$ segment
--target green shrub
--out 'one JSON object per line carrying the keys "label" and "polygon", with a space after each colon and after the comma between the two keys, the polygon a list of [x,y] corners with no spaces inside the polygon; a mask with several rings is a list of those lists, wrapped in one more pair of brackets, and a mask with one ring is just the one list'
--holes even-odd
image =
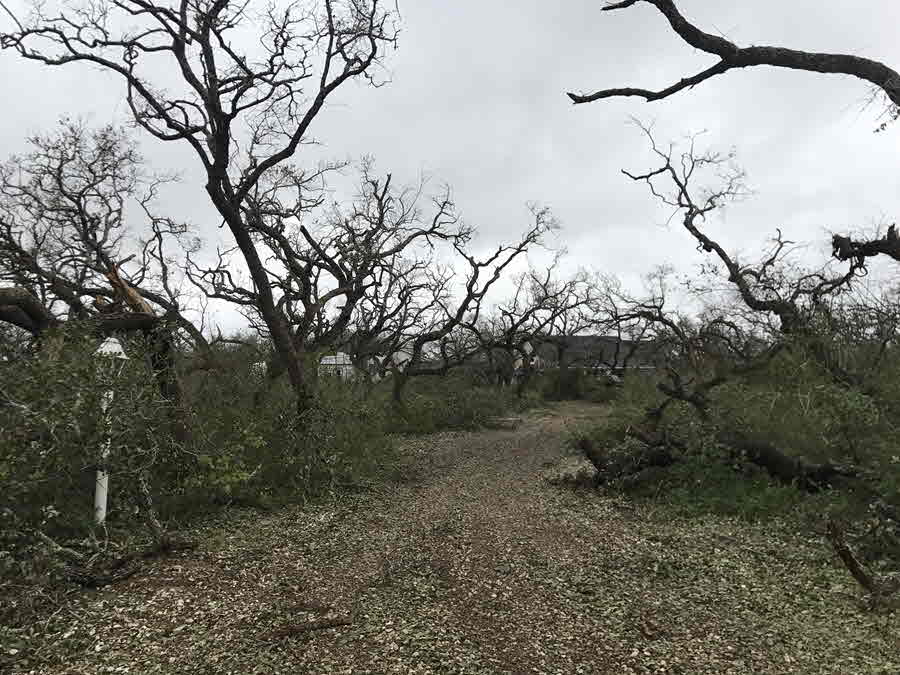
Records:
{"label": "green shrub", "polygon": [[514,410],[522,410],[533,405],[537,397],[533,394],[520,399],[515,397],[513,389],[485,386],[477,371],[452,371],[447,376],[415,378],[409,382],[402,405],[396,406],[386,402],[390,409],[390,428],[399,433],[425,434],[450,429],[475,429],[484,425],[489,418],[503,416]]}
{"label": "green shrub", "polygon": [[618,387],[614,385],[613,381],[605,376],[583,368],[566,368],[564,369],[550,369],[543,372],[536,380],[535,386],[543,398],[550,401],[573,400],[582,400],[600,403],[608,403],[618,398]]}
{"label": "green shrub", "polygon": [[[618,486],[678,508],[685,513],[715,512],[750,518],[801,516],[809,522],[819,521],[823,511],[854,520],[865,519],[874,500],[880,499],[895,508],[900,502],[900,462],[890,404],[883,401],[877,387],[866,385],[865,390],[839,383],[799,346],[783,352],[766,368],[732,380],[711,391],[709,420],[703,420],[689,404],[674,402],[667,405],[661,426],[685,448],[676,464],[661,470],[648,471]],[[862,478],[814,495],[773,480],[764,470],[742,460],[716,441],[718,431],[734,431],[771,444],[787,454],[811,462],[832,462],[856,465],[862,472]],[[655,389],[655,377],[626,379],[607,422],[582,434],[619,464],[625,460],[619,455],[636,452],[625,435],[629,426],[646,424],[645,412],[664,399]]]}
{"label": "green shrub", "polygon": [[[171,406],[162,398],[150,372],[142,340],[128,340],[125,348],[130,357],[116,378],[98,368],[93,354],[99,340],[72,334],[56,359],[42,355],[3,364],[0,428],[0,566],[0,594],[9,583],[47,585],[60,577],[61,567],[42,538],[43,534],[58,542],[107,541],[117,550],[147,536],[146,503],[139,479],[144,478],[159,517],[169,528],[189,525],[191,519],[222,503],[265,505],[303,499],[356,482],[375,471],[391,456],[384,409],[377,401],[363,399],[360,388],[339,381],[323,380],[316,404],[298,421],[290,390],[278,382],[260,405],[254,405],[253,396],[261,381],[239,360],[229,368],[196,374],[185,382],[190,401],[191,438],[179,444],[169,433]],[[110,489],[105,532],[93,524],[93,494],[101,449],[109,436]],[[108,387],[114,391],[106,425],[101,403]]]}
{"label": "green shrub", "polygon": [[[99,340],[76,334],[65,336],[65,345],[57,357],[47,353],[2,364],[0,416],[0,578],[0,596],[9,588],[50,587],[62,577],[61,562],[43,537],[59,542],[94,540],[108,547],[144,534],[146,504],[140,486],[140,477],[146,479],[154,496],[192,463],[191,456],[168,434],[170,409],[151,377],[140,340],[127,345],[131,357],[116,376],[110,363],[93,356]],[[102,462],[109,474],[109,492],[105,533],[94,526],[93,501],[97,469]],[[27,620],[29,602],[53,594],[22,592],[5,608],[16,616],[0,616],[0,622]],[[105,414],[103,408],[105,391],[114,394]],[[102,461],[102,450],[108,442],[109,457]]]}
{"label": "green shrub", "polygon": [[297,420],[291,391],[282,380],[273,384],[258,406],[254,402],[254,395],[263,382],[261,376],[254,375],[247,364],[243,369],[235,368],[201,384],[203,396],[194,404],[198,429],[196,454],[202,461],[193,483],[204,501],[249,503],[262,505],[299,499],[359,480],[368,473],[374,471],[389,458],[391,450],[387,434],[387,417],[383,400],[376,397],[367,398],[364,387],[332,377],[320,377],[316,403]]}
{"label": "green shrub", "polygon": [[738,517],[751,522],[763,521],[790,516],[801,520],[810,525],[820,520],[823,512],[827,510],[842,511],[847,507],[840,493],[823,493],[812,495],[789,485],[776,482],[763,470],[751,465],[737,467],[716,461],[706,461],[698,457],[690,457],[642,480],[630,482],[626,490],[635,498],[649,499],[682,517],[693,517],[708,514]]}
{"label": "green shrub", "polygon": [[[152,476],[161,465],[178,466],[186,457],[168,433],[169,406],[161,397],[140,353],[140,344],[132,350],[132,357],[115,377],[103,368],[93,353],[98,341],[72,335],[63,354],[56,358],[30,358],[3,365],[4,397],[7,401],[0,423],[0,478],[4,485],[0,505],[7,518],[25,530],[39,527],[64,537],[75,533],[93,521],[92,503],[96,469],[101,460],[101,450],[108,441],[111,449],[106,463],[110,476],[109,520],[125,522],[136,498],[135,476],[141,471]],[[114,394],[106,415],[103,411],[103,392],[109,390]],[[48,520],[47,512],[54,511],[60,514]]]}

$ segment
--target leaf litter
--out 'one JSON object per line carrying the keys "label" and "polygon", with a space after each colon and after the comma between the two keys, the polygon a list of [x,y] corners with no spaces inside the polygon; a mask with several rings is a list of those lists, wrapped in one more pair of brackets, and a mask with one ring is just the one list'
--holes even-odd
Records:
{"label": "leaf litter", "polygon": [[822,539],[798,534],[783,524],[752,525],[727,518],[676,519],[663,508],[623,503],[621,496],[554,485],[541,477],[546,466],[565,458],[568,428],[603,411],[587,404],[565,404],[527,416],[517,428],[399,438],[401,463],[385,481],[327,503],[268,514],[235,511],[202,529],[199,549],[152,561],[129,580],[74,597],[32,632],[30,647],[13,664],[11,672],[68,675],[106,673],[408,673],[717,673],[900,673],[900,635],[896,613],[876,614],[862,610],[858,591]]}

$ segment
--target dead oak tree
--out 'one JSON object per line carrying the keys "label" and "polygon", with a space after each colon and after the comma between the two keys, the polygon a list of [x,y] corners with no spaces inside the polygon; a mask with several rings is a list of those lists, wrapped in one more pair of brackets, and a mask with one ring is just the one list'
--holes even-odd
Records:
{"label": "dead oak tree", "polygon": [[[40,348],[39,355],[48,359],[65,346],[65,327],[79,326],[98,336],[141,333],[148,340],[151,368],[161,393],[177,413],[179,435],[185,436],[187,428],[182,390],[175,362],[179,335],[202,351],[209,346],[200,329],[188,318],[166,247],[169,237],[183,233],[183,227],[153,218],[152,205],[160,179],[145,175],[134,143],[122,130],[111,127],[90,130],[80,122],[63,121],[56,132],[30,138],[31,152],[0,165],[0,281],[9,286],[0,289],[0,320],[28,333]],[[126,217],[126,211],[137,204],[145,210],[153,236],[143,241],[127,236],[127,229],[141,218]]]}
{"label": "dead oak tree", "polygon": [[[412,377],[441,375],[458,366],[482,350],[482,345],[473,332],[486,308],[488,293],[512,263],[534,246],[539,245],[547,233],[557,228],[558,224],[548,209],[532,207],[533,223],[516,243],[499,245],[492,253],[479,257],[468,249],[466,241],[453,241],[454,267],[464,268],[465,272],[461,274],[448,267],[432,272],[429,290],[430,300],[426,303],[431,309],[426,329],[416,335],[408,345],[408,359],[391,367],[393,398],[395,405],[402,407],[405,388]],[[454,283],[462,285],[461,292],[455,292]]]}
{"label": "dead oak tree", "polygon": [[[819,269],[801,272],[793,277],[785,272],[782,262],[792,242],[785,240],[779,229],[771,249],[758,264],[744,264],[704,231],[703,224],[710,214],[728,202],[740,199],[748,194],[744,182],[744,172],[736,165],[733,153],[699,152],[695,149],[696,137],[691,138],[686,149],[677,151],[673,144],[666,148],[658,146],[649,127],[639,125],[658,161],[657,167],[644,173],[621,172],[633,181],[645,184],[655,198],[672,210],[672,217],[680,216],[682,225],[697,243],[697,250],[714,256],[727,274],[727,280],[746,307],[756,313],[773,315],[778,318],[780,331],[786,335],[794,335],[803,330],[810,308],[816,306],[822,299],[848,288],[853,279],[864,271],[859,260],[852,260],[844,272],[833,272],[825,265]],[[705,172],[713,172],[718,185],[696,189],[693,184]]]}
{"label": "dead oak tree", "polygon": [[389,260],[377,270],[374,286],[357,305],[354,316],[340,347],[348,353],[354,365],[369,385],[386,377],[393,367],[402,368],[410,356],[411,346],[417,335],[429,329],[435,306],[435,296],[430,291],[434,277],[429,271],[437,264],[430,255],[415,258],[401,257]]}
{"label": "dead oak tree", "polygon": [[[658,339],[669,343],[670,360],[666,366],[667,381],[660,382],[657,388],[666,397],[659,406],[647,412],[644,428],[632,430],[632,434],[654,450],[672,443],[660,425],[664,410],[675,400],[689,404],[704,422],[711,422],[711,392],[725,383],[766,366],[776,354],[802,340],[838,380],[838,365],[829,362],[820,337],[810,330],[810,322],[822,300],[844,291],[862,268],[858,262],[852,262],[844,272],[831,272],[826,268],[792,274],[783,267],[787,243],[779,233],[772,250],[755,264],[744,264],[706,233],[703,224],[709,215],[726,202],[744,195],[743,173],[733,162],[733,156],[696,152],[692,138],[687,150],[677,152],[674,146],[659,148],[648,128],[642,128],[659,163],[655,169],[642,173],[622,172],[632,180],[646,184],[653,196],[672,209],[672,217],[680,216],[683,227],[696,240],[698,250],[715,256],[738,300],[750,313],[777,317],[778,331],[768,343],[750,339],[741,323],[720,313],[697,326],[665,311],[665,293],[634,303],[617,313],[618,320],[649,322],[661,333]],[[766,442],[760,442],[737,431],[718,430],[715,438],[784,482],[795,482],[812,491],[837,476],[854,475],[854,470],[832,464],[813,465],[790,456]],[[719,185],[697,189],[694,184],[706,170],[714,173]],[[664,453],[655,453],[661,460],[672,461]]]}
{"label": "dead oak tree", "polygon": [[[303,356],[291,335],[289,318],[273,291],[257,239],[271,235],[259,203],[260,194],[279,181],[278,173],[310,138],[311,127],[327,101],[344,83],[359,80],[374,83],[382,51],[397,40],[392,14],[377,0],[325,0],[264,6],[255,14],[249,4],[224,0],[181,0],[173,5],[151,0],[105,0],[87,3],[64,3],[57,13],[50,13],[46,4],[36,2],[28,19],[18,23],[17,30],[0,35],[0,47],[16,51],[23,58],[58,67],[93,65],[119,78],[125,86],[126,100],[134,122],[158,140],[182,142],[191,148],[206,177],[205,192],[229,231],[252,280],[253,301],[289,376],[299,411],[307,408],[312,394],[302,363]],[[163,64],[173,76],[164,83],[152,81]],[[255,42],[243,39],[248,30],[256,36]]]}
{"label": "dead oak tree", "polygon": [[[429,288],[435,250],[463,250],[473,231],[460,220],[448,187],[426,198],[424,180],[413,186],[398,186],[391,175],[376,177],[370,160],[362,163],[358,193],[349,203],[325,203],[325,183],[312,190],[310,175],[282,172],[278,187],[270,186],[253,197],[258,216],[259,248],[268,252],[265,273],[296,350],[315,359],[320,352],[347,348],[359,365],[390,347],[395,353],[407,341],[404,337],[421,324],[421,297]],[[214,265],[205,267],[192,263],[187,275],[207,297],[227,300],[246,308],[246,315],[259,331],[267,336],[267,326],[258,313],[257,291],[234,274],[227,257],[222,254]],[[285,373],[286,365],[278,352],[267,365],[268,382]],[[292,184],[304,202],[298,209],[294,200],[284,205],[279,189]],[[315,374],[315,363],[309,363],[308,369]]]}

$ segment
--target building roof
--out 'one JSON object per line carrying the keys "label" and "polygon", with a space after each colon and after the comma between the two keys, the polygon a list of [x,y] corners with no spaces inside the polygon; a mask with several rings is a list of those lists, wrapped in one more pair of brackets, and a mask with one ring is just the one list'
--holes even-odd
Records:
{"label": "building roof", "polygon": [[349,355],[344,352],[337,352],[336,354],[323,356],[320,361],[320,365],[329,366],[351,366],[353,365]]}

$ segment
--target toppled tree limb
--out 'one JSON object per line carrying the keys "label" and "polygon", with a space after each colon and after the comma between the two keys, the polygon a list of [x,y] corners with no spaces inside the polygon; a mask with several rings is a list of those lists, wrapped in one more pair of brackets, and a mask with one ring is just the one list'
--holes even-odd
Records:
{"label": "toppled tree limb", "polygon": [[34,335],[40,335],[58,322],[35,296],[26,289],[13,287],[11,288],[0,288],[0,322],[10,323]]}
{"label": "toppled tree limb", "polygon": [[678,444],[673,438],[671,444],[665,435],[630,427],[625,434],[641,441],[646,447],[639,452],[627,457],[614,457],[598,446],[589,437],[581,437],[575,444],[597,471],[596,482],[601,485],[621,478],[633,476],[649,468],[670,466],[678,461],[678,456],[670,450]]}
{"label": "toppled tree limb", "polygon": [[317,630],[327,629],[352,624],[351,618],[323,618],[300,623],[289,623],[277,628],[259,635],[259,638],[264,640],[290,637]]}
{"label": "toppled tree limb", "polygon": [[896,106],[900,106],[900,73],[878,61],[854,55],[809,52],[770,46],[740,47],[723,37],[705,32],[687,20],[681,13],[673,0],[625,0],[607,5],[603,9],[607,11],[625,9],[644,1],[652,5],[663,14],[672,28],[686,43],[699,50],[720,58],[716,64],[660,90],[625,87],[600,90],[590,94],[567,93],[574,104],[588,103],[605,98],[635,96],[650,102],[665,98],[731,70],[755,66],[768,66],[820,73],[849,75],[873,84]]}
{"label": "toppled tree limb", "polygon": [[843,535],[836,523],[830,518],[827,524],[827,537],[833,548],[844,565],[854,578],[866,591],[874,596],[878,594],[881,589],[873,577],[866,571],[862,565],[856,558],[844,540]]}
{"label": "toppled tree limb", "polygon": [[195,549],[196,542],[176,540],[163,531],[156,517],[152,516],[163,535],[161,539],[156,531],[157,539],[151,546],[141,551],[135,551],[119,557],[112,557],[96,551],[90,555],[69,546],[63,546],[39,530],[34,531],[35,536],[49,548],[62,562],[63,575],[67,580],[86,588],[99,588],[121,581],[134,575],[140,570],[139,560],[152,558],[160,554]]}
{"label": "toppled tree limb", "polygon": [[[740,453],[741,458],[763,469],[773,478],[786,485],[794,485],[807,492],[817,492],[828,486],[834,479],[842,477],[852,478],[858,476],[857,469],[831,463],[816,464],[792,457],[770,443],[756,440],[735,432],[721,432],[715,436],[719,443]],[[685,444],[663,431],[650,430],[630,426],[625,434],[638,440],[645,446],[642,450],[624,458],[611,458],[587,438],[578,440],[577,446],[598,471],[598,482],[603,483],[634,475],[648,468],[669,466],[679,461],[681,455],[686,449]]]}
{"label": "toppled tree limb", "polygon": [[836,478],[841,477],[858,477],[858,470],[853,467],[847,467],[829,462],[821,464],[812,464],[798,458],[791,457],[770,443],[753,439],[736,432],[720,432],[716,438],[720,443],[740,452],[746,460],[764,469],[775,479],[786,484],[794,484],[808,492],[820,491]]}
{"label": "toppled tree limb", "polygon": [[896,223],[888,227],[887,233],[881,238],[865,241],[855,241],[848,237],[835,234],[832,238],[832,255],[841,261],[856,260],[858,265],[862,265],[865,258],[882,254],[894,259],[900,261],[900,238],[897,233]]}
{"label": "toppled tree limb", "polygon": [[35,533],[37,537],[44,543],[56,554],[64,558],[76,563],[82,564],[86,562],[87,558],[84,554],[69,547],[63,546],[58,543],[38,529]]}

